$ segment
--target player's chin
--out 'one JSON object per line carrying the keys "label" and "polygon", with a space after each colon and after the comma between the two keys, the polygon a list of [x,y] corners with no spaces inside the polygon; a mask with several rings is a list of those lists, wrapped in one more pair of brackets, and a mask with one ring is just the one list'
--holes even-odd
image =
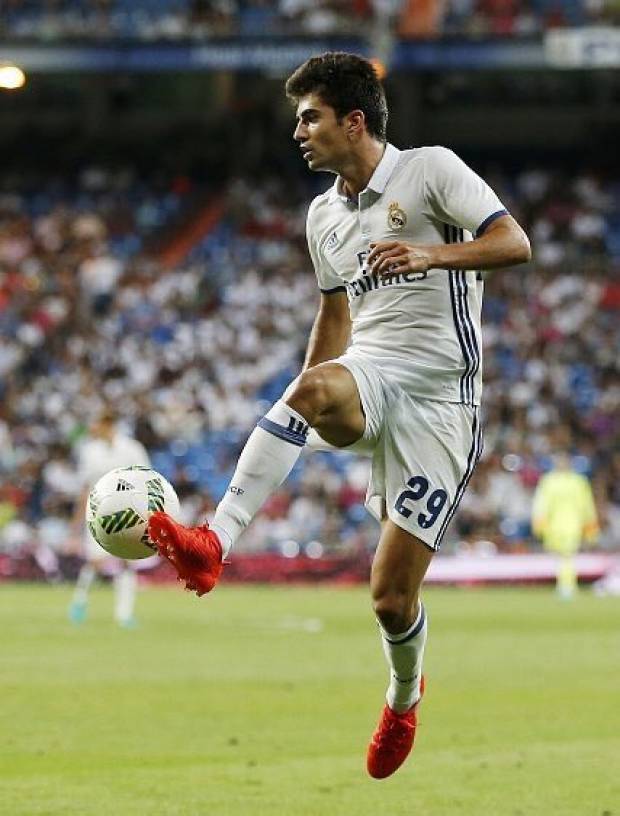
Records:
{"label": "player's chin", "polygon": [[314,155],[306,159],[307,166],[310,170],[317,171],[325,169],[325,168],[319,158]]}

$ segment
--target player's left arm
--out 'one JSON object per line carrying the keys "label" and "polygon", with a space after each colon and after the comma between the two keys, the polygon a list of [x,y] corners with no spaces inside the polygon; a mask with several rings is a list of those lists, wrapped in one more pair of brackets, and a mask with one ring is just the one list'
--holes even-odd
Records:
{"label": "player's left arm", "polygon": [[527,262],[531,259],[531,250],[529,240],[523,229],[511,215],[505,214],[497,218],[488,225],[482,235],[471,241],[461,243],[430,245],[413,245],[404,241],[383,241],[371,243],[368,263],[372,273],[382,275],[397,272],[425,272],[431,269],[485,270],[511,266]]}

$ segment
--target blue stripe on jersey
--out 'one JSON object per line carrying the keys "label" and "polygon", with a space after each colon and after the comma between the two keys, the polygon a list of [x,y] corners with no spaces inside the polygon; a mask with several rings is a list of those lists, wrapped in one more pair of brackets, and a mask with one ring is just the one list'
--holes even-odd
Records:
{"label": "blue stripe on jersey", "polygon": [[463,327],[472,359],[472,363],[469,369],[466,373],[466,392],[469,396],[469,403],[474,404],[474,381],[475,375],[479,367],[479,351],[474,329],[469,312],[468,295],[468,286],[465,272],[461,270],[456,272],[460,296],[460,306],[463,310],[460,314],[463,321]]}
{"label": "blue stripe on jersey", "polygon": [[[471,376],[472,390],[472,403],[474,399],[475,379],[480,368],[481,360],[481,354],[475,329],[475,326],[470,314],[469,307],[469,300],[467,296],[467,286],[466,273],[462,272],[465,283],[465,292],[466,296],[465,300],[466,316],[471,328],[471,332],[474,348],[475,366]],[[462,227],[459,232],[461,242],[465,241]]]}
{"label": "blue stripe on jersey", "polygon": [[509,214],[506,209],[502,209],[495,212],[488,216],[480,225],[476,231],[474,237],[477,238],[481,236],[489,225],[498,218]]}
{"label": "blue stripe on jersey", "polygon": [[321,293],[324,294],[332,294],[338,292],[346,292],[346,287],[344,286],[340,286],[330,289],[320,289]]}
{"label": "blue stripe on jersey", "polygon": [[469,452],[465,471],[456,491],[455,497],[453,502],[449,507],[443,522],[439,530],[433,545],[434,550],[438,550],[441,544],[442,539],[457,509],[463,494],[471,477],[476,464],[482,452],[482,428],[478,414],[478,408],[474,405],[474,416],[472,424],[472,443]]}
{"label": "blue stripe on jersey", "polygon": [[[474,380],[476,373],[480,367],[480,351],[478,347],[478,342],[469,310],[469,288],[467,284],[467,272],[464,270],[459,270],[458,275],[460,282],[463,296],[462,300],[463,304],[465,329],[473,360],[473,364],[468,375],[469,383],[469,391],[472,405],[474,401]],[[462,244],[464,239],[462,228],[458,230],[458,239]]]}
{"label": "blue stripe on jersey", "polygon": [[449,277],[450,294],[454,325],[456,330],[457,337],[466,366],[466,372],[460,377],[460,402],[466,402],[464,390],[465,378],[465,374],[469,367],[469,358],[468,351],[461,332],[457,313],[455,285],[455,273],[450,269],[448,273]]}
{"label": "blue stripe on jersey", "polygon": [[464,289],[464,297],[465,319],[470,331],[473,348],[474,365],[470,375],[472,405],[474,401],[475,389],[475,378],[480,368],[481,356],[474,324],[469,309],[468,286],[465,270],[461,272]]}
{"label": "blue stripe on jersey", "polygon": [[[469,315],[467,297],[467,286],[465,273],[459,270],[449,270],[448,272],[453,319],[459,343],[465,363],[465,370],[460,379],[460,401],[469,404],[473,403],[473,386],[472,371],[477,370],[476,363],[476,355],[477,343],[471,337],[470,328],[473,329]],[[456,226],[444,225],[444,236],[446,243],[456,243],[458,234]]]}
{"label": "blue stripe on jersey", "polygon": [[257,426],[270,433],[296,446],[303,447],[306,442],[306,435],[305,433],[292,430],[270,420],[264,417],[258,421]]}
{"label": "blue stripe on jersey", "polygon": [[466,273],[462,270],[457,270],[455,273],[458,309],[458,313],[461,323],[461,327],[469,353],[469,364],[464,375],[466,402],[473,405],[473,372],[476,367],[476,348],[472,337],[473,329],[469,315],[468,306],[468,288],[466,278]]}
{"label": "blue stripe on jersey", "polygon": [[460,330],[463,335],[465,343],[468,349],[468,364],[465,372],[463,376],[464,384],[465,402],[470,403],[473,397],[472,388],[471,373],[475,365],[474,350],[469,328],[466,318],[467,285],[464,279],[464,273],[460,270],[454,271],[455,284],[457,295],[458,315],[460,322]]}
{"label": "blue stripe on jersey", "polygon": [[[454,272],[456,283],[455,290],[457,294],[458,316],[460,320],[460,326],[469,354],[468,365],[463,376],[465,403],[474,404],[475,377],[480,367],[480,352],[474,326],[469,309],[469,304],[467,276],[465,270],[457,270]],[[464,236],[462,228],[451,227],[452,243],[463,242]]]}

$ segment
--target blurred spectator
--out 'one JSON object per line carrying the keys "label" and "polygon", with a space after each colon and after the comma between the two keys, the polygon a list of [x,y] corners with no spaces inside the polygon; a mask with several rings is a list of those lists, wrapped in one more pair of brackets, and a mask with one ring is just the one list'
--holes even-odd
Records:
{"label": "blurred spectator", "polygon": [[397,34],[406,39],[424,39],[433,38],[441,35],[443,28],[443,18],[445,11],[445,0],[404,0],[397,25]]}
{"label": "blurred spectator", "polygon": [[112,302],[117,283],[122,271],[122,265],[120,261],[109,254],[105,245],[92,243],[85,252],[85,256],[78,268],[79,281],[84,307],[87,313],[97,317],[103,317],[108,311]]}
{"label": "blurred spectator", "polygon": [[131,38],[145,41],[213,37],[272,35],[366,35],[374,29],[370,22],[390,26],[393,32],[405,38],[426,38],[444,35],[477,36],[526,36],[552,28],[618,22],[618,7],[614,0],[540,0],[531,3],[520,0],[275,0],[170,0],[164,4],[150,0],[49,0],[35,4],[24,0],[5,0],[0,21],[0,35],[5,37],[49,40]]}
{"label": "blurred spectator", "polygon": [[[183,193],[173,187],[99,169],[58,190],[40,180],[33,195],[17,185],[0,197],[0,495],[10,502],[8,520],[0,530],[0,546],[16,551],[45,539],[54,548],[62,539],[51,519],[67,524],[67,508],[76,499],[75,454],[85,428],[107,402],[117,406],[124,427],[146,443],[154,466],[181,488],[183,515],[189,523],[210,512],[224,491],[241,445],[254,423],[297,374],[316,307],[317,289],[305,248],[304,215],[309,191],[267,174],[261,181],[236,179],[228,186],[222,220],[196,244],[182,265],[168,270],[148,251],[150,238],[171,217],[182,217]],[[444,551],[486,542],[513,553],[533,546],[530,522],[533,493],[539,477],[549,469],[551,451],[568,450],[580,471],[591,478],[601,521],[601,546],[617,548],[620,537],[620,458],[617,452],[620,429],[619,323],[620,185],[577,170],[570,177],[548,168],[529,167],[510,177],[495,173],[494,185],[532,237],[534,260],[527,272],[500,271],[487,275],[483,325],[485,364],[485,453],[445,542]],[[281,551],[293,539],[302,550],[317,540],[326,551],[375,547],[376,528],[363,509],[367,463],[345,453],[307,455],[239,545],[244,549]]]}
{"label": "blurred spectator", "polygon": [[[116,415],[107,407],[93,423],[87,436],[82,440],[78,451],[77,474],[78,490],[73,512],[70,537],[77,542],[82,561],[69,611],[69,618],[73,623],[82,624],[86,618],[90,588],[96,576],[103,573],[107,563],[113,562],[115,598],[114,609],[114,618],[119,625],[125,628],[135,626],[134,612],[136,589],[136,562],[112,558],[95,540],[85,520],[86,509],[90,491],[104,474],[116,468],[134,466],[150,467],[148,454],[142,445],[130,436],[119,431],[116,426]],[[50,517],[48,517],[46,531],[48,537],[54,533],[49,528]],[[39,540],[44,540],[39,530]]]}

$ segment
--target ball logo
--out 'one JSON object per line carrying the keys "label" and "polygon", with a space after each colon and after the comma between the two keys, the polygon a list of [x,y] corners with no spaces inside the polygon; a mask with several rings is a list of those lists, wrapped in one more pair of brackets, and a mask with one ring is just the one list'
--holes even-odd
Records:
{"label": "ball logo", "polygon": [[403,209],[399,206],[398,202],[393,202],[389,204],[387,220],[389,228],[395,231],[400,231],[406,226],[407,220],[407,216]]}

